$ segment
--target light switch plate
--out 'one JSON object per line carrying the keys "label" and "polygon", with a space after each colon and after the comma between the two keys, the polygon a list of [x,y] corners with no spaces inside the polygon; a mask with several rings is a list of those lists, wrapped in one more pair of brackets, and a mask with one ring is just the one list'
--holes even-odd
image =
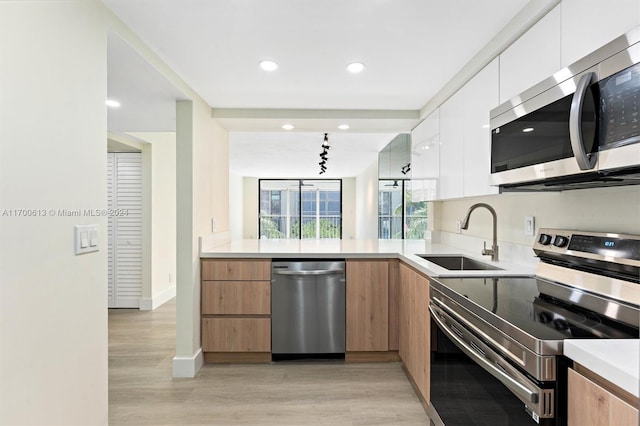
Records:
{"label": "light switch plate", "polygon": [[526,216],[524,222],[524,234],[528,236],[535,236],[535,218],[532,216]]}
{"label": "light switch plate", "polygon": [[78,255],[92,252],[99,251],[99,225],[95,224],[96,225],[78,225],[74,226],[75,254]]}

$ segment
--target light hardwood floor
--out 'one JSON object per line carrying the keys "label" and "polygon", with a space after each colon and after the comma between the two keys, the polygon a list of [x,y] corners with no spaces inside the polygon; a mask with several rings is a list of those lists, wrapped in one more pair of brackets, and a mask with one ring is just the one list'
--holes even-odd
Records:
{"label": "light hardwood floor", "polygon": [[109,310],[109,410],[110,424],[117,425],[396,425],[428,425],[429,421],[399,363],[347,364],[340,362],[293,362],[264,365],[205,365],[194,379],[171,379],[171,364],[175,349],[175,299],[154,311]]}

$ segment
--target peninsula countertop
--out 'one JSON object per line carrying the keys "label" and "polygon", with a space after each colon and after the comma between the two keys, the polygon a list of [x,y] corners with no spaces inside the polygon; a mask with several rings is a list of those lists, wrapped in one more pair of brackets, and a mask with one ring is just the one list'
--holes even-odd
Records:
{"label": "peninsula countertop", "polygon": [[[521,262],[515,261],[504,261],[492,262],[490,258],[481,256],[479,247],[477,253],[443,244],[433,243],[428,240],[350,240],[324,239],[302,240],[280,239],[244,239],[218,244],[201,243],[200,258],[207,258],[314,258],[319,259],[342,258],[347,259],[398,258],[429,276],[476,276],[533,275],[535,271],[535,259],[531,251],[531,259],[525,259]],[[418,256],[419,254],[440,255],[463,255],[501,269],[495,270],[476,270],[454,271],[443,268]]]}

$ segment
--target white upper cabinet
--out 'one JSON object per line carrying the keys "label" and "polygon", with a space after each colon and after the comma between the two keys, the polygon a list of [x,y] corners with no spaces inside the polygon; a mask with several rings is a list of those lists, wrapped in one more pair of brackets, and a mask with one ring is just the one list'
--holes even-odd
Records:
{"label": "white upper cabinet", "polygon": [[463,139],[464,135],[463,124],[464,105],[465,101],[463,91],[461,90],[456,93],[440,106],[440,162],[439,199],[458,198],[463,197],[463,173],[462,169],[463,159]]}
{"label": "white upper cabinet", "polygon": [[561,56],[562,62],[562,67],[569,65],[640,24],[640,0],[563,0],[561,4],[562,12],[562,30],[561,34],[562,48]]}
{"label": "white upper cabinet", "polygon": [[[561,69],[560,36],[561,38],[561,5],[558,5],[516,41],[500,55],[500,104],[507,101],[541,81],[552,75]],[[597,11],[591,11],[597,15]]]}
{"label": "white upper cabinet", "polygon": [[411,192],[413,201],[427,201],[437,199],[438,196],[437,191],[439,175],[439,152],[440,140],[439,136],[440,120],[439,109],[437,109],[427,117],[412,131],[411,138]]}
{"label": "white upper cabinet", "polygon": [[497,187],[489,186],[491,146],[491,131],[489,127],[489,111],[499,105],[499,59],[495,59],[463,87],[464,106],[463,115],[463,144],[464,148],[463,157],[463,193],[464,197],[493,194],[498,193]]}

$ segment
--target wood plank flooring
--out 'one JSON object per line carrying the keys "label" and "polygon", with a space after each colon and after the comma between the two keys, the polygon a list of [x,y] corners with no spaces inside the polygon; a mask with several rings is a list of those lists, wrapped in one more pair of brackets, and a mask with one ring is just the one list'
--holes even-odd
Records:
{"label": "wood plank flooring", "polygon": [[258,365],[205,365],[194,379],[172,379],[171,374],[172,357],[175,353],[175,301],[171,301],[154,311],[109,310],[109,416],[111,425],[429,425],[429,420],[399,363],[347,364],[340,362],[293,362]]}

